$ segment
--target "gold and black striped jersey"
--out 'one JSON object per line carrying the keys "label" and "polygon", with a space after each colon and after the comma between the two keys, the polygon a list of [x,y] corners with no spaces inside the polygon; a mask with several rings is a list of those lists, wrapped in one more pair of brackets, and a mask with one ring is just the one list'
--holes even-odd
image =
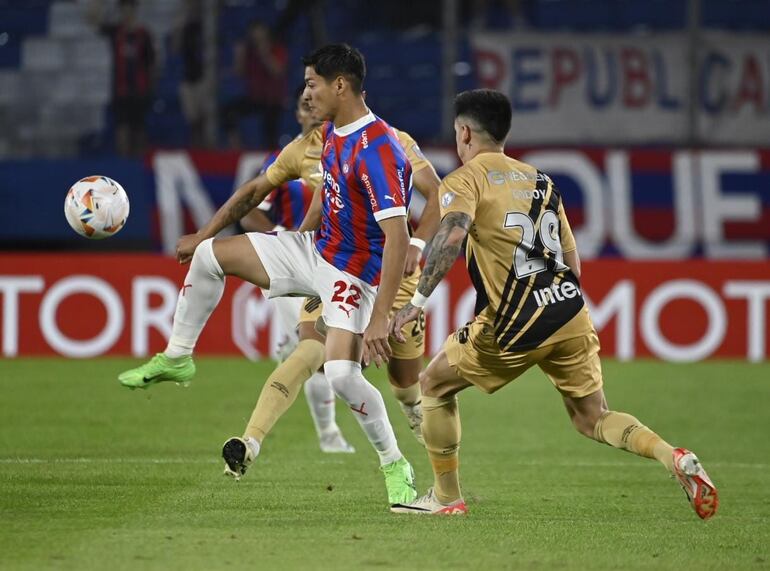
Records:
{"label": "gold and black striped jersey", "polygon": [[577,277],[563,262],[563,253],[576,249],[575,240],[566,217],[559,192],[548,176],[529,165],[508,157],[499,151],[480,154],[445,178],[439,192],[442,217],[451,212],[461,212],[470,215],[473,221],[467,241],[466,259],[471,280],[477,292],[476,314],[478,320],[488,323],[493,328],[500,349],[509,352],[524,351],[588,333],[592,326]]}

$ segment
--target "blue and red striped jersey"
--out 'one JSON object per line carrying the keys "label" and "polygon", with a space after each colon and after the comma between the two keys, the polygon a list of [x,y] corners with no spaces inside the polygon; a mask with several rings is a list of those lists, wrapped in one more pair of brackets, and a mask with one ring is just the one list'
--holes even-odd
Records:
{"label": "blue and red striped jersey", "polygon": [[[297,229],[301,224],[312,200],[313,188],[304,179],[296,179],[287,182],[272,190],[258,207],[263,210],[269,219],[275,224],[290,230]],[[269,155],[262,166],[260,174],[264,173],[267,169],[276,159],[279,153],[275,151]]]}
{"label": "blue and red striped jersey", "polygon": [[316,248],[323,258],[337,268],[374,285],[379,284],[385,237],[377,221],[397,216],[405,216],[411,196],[412,168],[393,130],[387,123],[371,113],[349,125],[336,129],[331,122],[323,126],[323,149],[321,157],[323,172],[323,206],[321,226],[315,235]]}

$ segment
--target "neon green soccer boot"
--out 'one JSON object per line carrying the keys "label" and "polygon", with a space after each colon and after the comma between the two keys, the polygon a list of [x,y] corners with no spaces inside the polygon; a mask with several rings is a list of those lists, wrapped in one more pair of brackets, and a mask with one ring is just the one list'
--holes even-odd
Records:
{"label": "neon green soccer boot", "polygon": [[380,467],[384,474],[386,486],[388,494],[388,501],[391,506],[398,504],[410,503],[417,498],[416,487],[414,481],[414,472],[408,461],[403,457],[396,461]]}
{"label": "neon green soccer boot", "polygon": [[185,356],[174,359],[167,357],[162,353],[158,353],[148,362],[138,367],[119,374],[118,379],[122,385],[131,389],[145,389],[156,383],[169,381],[184,386],[188,386],[195,373],[196,368],[191,356]]}

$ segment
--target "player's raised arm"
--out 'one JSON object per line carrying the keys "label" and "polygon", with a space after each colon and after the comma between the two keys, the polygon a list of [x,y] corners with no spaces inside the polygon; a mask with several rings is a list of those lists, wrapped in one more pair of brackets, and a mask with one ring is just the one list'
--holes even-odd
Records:
{"label": "player's raised arm", "polygon": [[394,317],[389,326],[390,333],[400,342],[405,342],[402,331],[403,325],[417,318],[424,303],[452,266],[460,253],[464,239],[467,235],[472,223],[471,215],[463,212],[449,212],[442,220],[439,229],[434,238],[430,253],[413,299],[402,308]]}
{"label": "player's raised arm", "polygon": [[267,232],[272,231],[277,228],[275,223],[267,216],[266,212],[262,209],[266,203],[266,201],[256,208],[253,209],[242,218],[240,220],[240,226],[247,232]]}
{"label": "player's raised arm", "polygon": [[198,244],[205,239],[214,237],[220,231],[226,227],[238,221],[260,203],[269,193],[275,185],[269,181],[266,174],[261,174],[255,178],[239,187],[231,197],[219,208],[210,221],[194,234],[182,236],[177,243],[177,258],[182,265],[189,262]]}

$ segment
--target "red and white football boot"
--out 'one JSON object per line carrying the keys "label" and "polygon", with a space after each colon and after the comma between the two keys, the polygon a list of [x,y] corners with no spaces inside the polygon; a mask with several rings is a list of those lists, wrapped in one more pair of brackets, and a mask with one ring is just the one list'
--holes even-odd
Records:
{"label": "red and white football boot", "polygon": [[717,490],[695,454],[685,448],[676,448],[673,452],[675,475],[686,494],[688,499],[696,513],[702,519],[708,519],[716,513],[719,503]]}

